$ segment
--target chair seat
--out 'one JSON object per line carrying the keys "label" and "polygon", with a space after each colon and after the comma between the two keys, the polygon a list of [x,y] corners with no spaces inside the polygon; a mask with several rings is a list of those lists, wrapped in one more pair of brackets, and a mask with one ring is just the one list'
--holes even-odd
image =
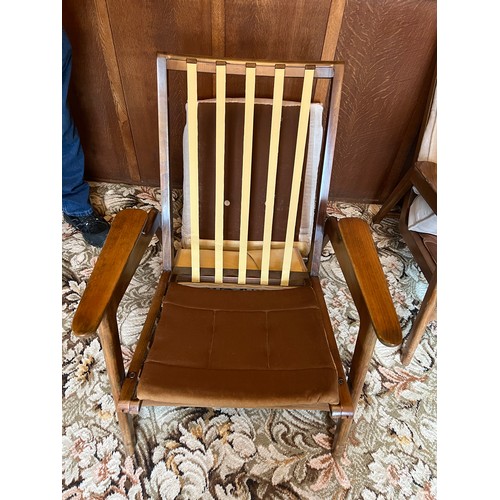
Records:
{"label": "chair seat", "polygon": [[203,288],[171,283],[164,298],[162,312],[155,333],[155,337],[142,371],[137,390],[137,397],[145,402],[182,406],[223,407],[303,407],[339,403],[338,375],[332,352],[334,340],[330,324],[324,324],[320,306],[323,296],[319,297],[310,285],[280,290],[244,290]]}

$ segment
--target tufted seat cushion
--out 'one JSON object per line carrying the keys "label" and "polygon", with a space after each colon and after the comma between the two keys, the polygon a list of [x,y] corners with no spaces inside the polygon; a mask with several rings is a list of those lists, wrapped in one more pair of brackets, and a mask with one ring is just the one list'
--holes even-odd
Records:
{"label": "tufted seat cushion", "polygon": [[137,389],[138,399],[180,406],[229,407],[261,407],[304,406],[322,404],[335,404],[339,403],[338,378],[331,348],[334,341],[330,324],[325,325],[319,302],[324,297],[318,297],[314,289],[309,285],[281,290],[228,290],[201,288],[171,283],[165,296],[161,316],[156,329],[155,337],[144,366]]}

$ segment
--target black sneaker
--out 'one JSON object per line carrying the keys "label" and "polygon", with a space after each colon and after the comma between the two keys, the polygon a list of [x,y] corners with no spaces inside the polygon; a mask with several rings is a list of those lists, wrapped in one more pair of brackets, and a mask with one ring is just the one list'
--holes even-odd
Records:
{"label": "black sneaker", "polygon": [[77,230],[81,232],[86,242],[95,247],[102,247],[109,231],[110,226],[108,222],[94,212],[92,214],[85,216],[77,217],[79,216],[70,216],[63,213],[64,220]]}

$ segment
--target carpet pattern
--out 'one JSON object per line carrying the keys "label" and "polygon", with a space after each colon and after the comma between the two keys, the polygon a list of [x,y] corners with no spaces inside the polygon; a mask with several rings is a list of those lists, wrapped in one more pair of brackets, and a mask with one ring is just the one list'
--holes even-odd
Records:
{"label": "carpet pattern", "polygon": [[[63,221],[62,228],[62,499],[81,499],[219,499],[434,499],[436,495],[436,374],[436,322],[431,323],[410,365],[404,368],[400,362],[398,350],[378,344],[354,420],[347,451],[338,462],[329,453],[335,424],[326,413],[317,411],[160,408],[143,408],[136,420],[137,444],[135,460],[124,454],[105,369],[103,354],[98,338],[80,339],[71,335],[71,320],[100,251],[86,244],[81,236]],[[373,235],[405,337],[426,290],[427,283],[398,232],[396,219],[385,219],[382,224],[372,226]],[[161,269],[160,243],[154,237],[122,301],[119,312],[124,361],[129,363]],[[348,370],[358,329],[358,316],[335,257],[328,245],[322,257],[321,281],[342,358]],[[145,209],[159,206],[159,189],[104,183],[91,183],[91,202],[110,222],[118,211],[130,207]],[[378,206],[358,204],[331,204],[328,212],[339,217],[358,216],[370,222]],[[174,194],[174,214],[179,214],[182,201],[181,192]],[[175,215],[174,229],[180,237],[181,219]]]}

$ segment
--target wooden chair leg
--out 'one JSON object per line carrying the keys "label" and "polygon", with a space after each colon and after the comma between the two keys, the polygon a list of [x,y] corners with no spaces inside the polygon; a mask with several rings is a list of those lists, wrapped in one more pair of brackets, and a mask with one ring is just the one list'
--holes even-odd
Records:
{"label": "wooden chair leg", "polygon": [[120,429],[125,449],[127,455],[133,456],[135,452],[135,447],[136,439],[134,426],[133,421],[133,416],[129,414],[124,413],[117,411],[117,416]]}
{"label": "wooden chair leg", "polygon": [[[115,402],[115,408],[118,403],[121,386],[125,377],[125,373],[119,335],[118,327],[116,319],[116,310],[111,311],[107,310],[103,317],[99,329],[99,335],[104,355],[106,367],[111,387],[112,394]],[[117,416],[126,452],[129,456],[134,454],[135,434],[132,416],[121,412],[117,410]]]}
{"label": "wooden chair leg", "polygon": [[411,186],[412,168],[402,178],[386,200],[377,213],[372,219],[373,223],[380,223],[381,221],[397,203],[403,196],[407,193]]}
{"label": "wooden chair leg", "polygon": [[420,342],[423,335],[429,322],[435,319],[437,298],[437,272],[435,272],[430,282],[418,313],[414,321],[412,328],[405,344],[402,349],[401,360],[403,365],[408,365],[411,361],[415,351]]}
{"label": "wooden chair leg", "polygon": [[[371,322],[364,323],[362,320],[360,327],[351,366],[348,377],[348,382],[355,411],[363,390],[365,379],[375,346],[377,338]],[[333,443],[332,453],[334,457],[339,458],[343,455],[347,442],[348,435],[354,418],[345,418],[339,419]]]}

